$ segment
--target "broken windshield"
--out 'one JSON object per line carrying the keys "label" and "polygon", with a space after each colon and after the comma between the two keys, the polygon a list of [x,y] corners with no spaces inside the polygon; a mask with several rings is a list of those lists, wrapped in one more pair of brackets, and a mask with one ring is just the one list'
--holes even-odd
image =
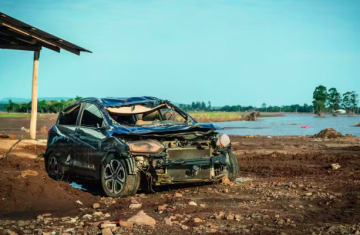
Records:
{"label": "broken windshield", "polygon": [[171,125],[188,125],[188,116],[184,117],[186,115],[180,113],[173,107],[167,104],[162,104],[155,107],[151,108],[141,105],[136,105],[125,107],[106,108],[110,116],[113,120],[121,125],[130,126],[148,126]]}

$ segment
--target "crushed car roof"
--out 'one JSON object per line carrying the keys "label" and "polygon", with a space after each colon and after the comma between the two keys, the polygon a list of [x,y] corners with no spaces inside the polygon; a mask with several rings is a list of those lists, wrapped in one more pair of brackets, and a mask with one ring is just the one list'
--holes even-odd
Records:
{"label": "crushed car roof", "polygon": [[155,105],[157,105],[161,103],[167,102],[169,101],[159,99],[155,97],[145,96],[141,96],[143,97],[136,97],[116,98],[103,98],[99,99],[95,98],[88,98],[82,99],[82,101],[91,100],[97,100],[101,102],[105,107],[111,107],[126,106],[134,104],[147,103],[152,103]]}

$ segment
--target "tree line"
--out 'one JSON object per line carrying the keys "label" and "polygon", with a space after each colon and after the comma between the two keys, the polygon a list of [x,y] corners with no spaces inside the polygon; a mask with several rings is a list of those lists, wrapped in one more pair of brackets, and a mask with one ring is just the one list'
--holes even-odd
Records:
{"label": "tree line", "polygon": [[[247,112],[255,110],[262,112],[290,112],[313,113],[317,114],[319,116],[323,116],[325,112],[336,113],[337,110],[344,109],[349,114],[354,114],[360,112],[358,105],[358,94],[354,91],[345,93],[341,95],[335,87],[327,90],[325,86],[321,85],[316,87],[313,96],[313,101],[312,105],[305,104],[301,105],[297,104],[278,106],[268,106],[264,102],[260,108],[254,106],[247,106],[235,105],[231,106],[227,105],[220,107],[213,107],[210,101],[206,102],[195,101],[190,104],[180,104],[179,107],[186,111],[213,111],[236,112]],[[83,98],[78,96],[74,99],[55,101],[57,100],[46,100],[38,101],[38,112],[43,113],[57,113],[79,100]],[[19,103],[15,103],[10,100],[3,108],[8,112],[14,112],[29,113],[31,110],[31,102]]]}
{"label": "tree line", "polygon": [[255,110],[257,110],[261,112],[313,112],[313,105],[309,105],[305,103],[304,105],[294,104],[295,105],[273,106],[268,106],[264,103],[263,103],[261,108],[258,108],[254,106],[248,106],[234,105],[232,106],[226,105],[222,107],[213,107],[212,108],[210,100],[207,106],[205,102],[201,102],[197,101],[198,102],[192,102],[192,104],[180,104],[179,107],[184,110],[187,111],[213,111],[236,112],[247,112]]}
{"label": "tree line", "polygon": [[342,94],[338,92],[336,88],[330,88],[328,91],[325,86],[321,85],[317,87],[316,86],[313,96],[314,113],[320,116],[324,116],[324,112],[331,112],[336,114],[339,109],[344,109],[349,115],[359,113],[358,101],[358,94],[354,91],[351,92],[349,91]]}
{"label": "tree line", "polygon": [[[54,100],[46,100],[38,101],[38,112],[41,113],[57,113],[63,110],[67,107],[74,103],[83,98],[77,96],[75,99],[63,100],[58,101]],[[29,113],[31,110],[31,101],[29,102],[19,103],[15,103],[10,100],[9,99],[8,104],[4,104],[4,109],[8,112],[10,112]]]}

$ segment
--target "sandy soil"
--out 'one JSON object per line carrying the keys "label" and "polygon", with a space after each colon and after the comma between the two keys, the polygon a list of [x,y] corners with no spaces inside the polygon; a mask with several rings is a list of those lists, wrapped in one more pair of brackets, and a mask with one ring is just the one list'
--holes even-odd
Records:
{"label": "sandy soil", "polygon": [[[140,193],[136,196],[116,199],[102,197],[99,184],[87,184],[92,189],[87,192],[72,188],[68,183],[53,181],[45,174],[43,161],[35,158],[44,151],[44,144],[36,142],[22,143],[11,153],[7,159],[0,162],[0,234],[14,231],[20,234],[60,231],[66,231],[73,234],[102,234],[101,226],[110,222],[116,223],[126,220],[142,210],[157,221],[155,228],[144,226],[125,227],[119,226],[111,228],[114,234],[146,234],[191,234],[195,233],[242,234],[359,234],[360,227],[360,137],[344,137],[332,139],[319,139],[306,136],[282,137],[260,137],[246,138],[242,136],[232,136],[233,149],[238,159],[241,173],[238,177],[246,180],[229,185],[216,184],[198,185],[184,185],[158,188],[156,194]],[[15,140],[0,140],[0,155],[4,154],[6,150]],[[88,214],[93,215],[94,212],[103,212],[102,216],[88,220],[83,219],[83,215]],[[141,209],[128,209],[135,199],[142,205]],[[95,202],[100,202],[100,209],[94,209],[90,206]],[[341,167],[335,170],[329,166],[337,162]],[[164,210],[158,210],[158,205],[168,204]],[[52,213],[49,217],[36,217],[45,213]],[[164,219],[170,219],[173,225],[167,225]],[[182,197],[175,197],[174,193],[180,193]],[[77,199],[84,205],[76,204]],[[188,205],[192,201],[198,205]]]}
{"label": "sandy soil", "polygon": [[[0,117],[0,133],[13,134],[17,135],[17,139],[18,138],[24,137],[22,138],[27,139],[29,138],[29,133],[21,130],[22,126],[26,129],[30,129],[30,117]],[[47,134],[46,129],[51,128],[55,123],[57,119],[57,115],[46,115],[42,116],[38,116],[37,119],[37,138],[40,139],[47,138]],[[44,129],[46,130],[42,130],[42,128]]]}

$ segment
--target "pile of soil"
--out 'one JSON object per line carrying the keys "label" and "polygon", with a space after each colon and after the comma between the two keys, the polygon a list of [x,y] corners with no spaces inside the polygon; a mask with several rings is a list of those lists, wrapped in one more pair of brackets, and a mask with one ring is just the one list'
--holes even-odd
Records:
{"label": "pile of soil", "polygon": [[319,138],[334,138],[343,137],[343,135],[332,128],[328,128],[326,129],[325,129],[319,132],[319,133],[314,135],[314,137]]}
{"label": "pile of soil", "polygon": [[50,213],[60,215],[64,213],[76,214],[79,210],[79,206],[75,201],[80,200],[87,207],[97,200],[93,195],[71,187],[68,183],[61,181],[55,181],[48,177],[45,171],[44,163],[43,159],[37,162],[32,159],[20,158],[11,154],[8,158],[0,162],[0,216],[11,217],[17,216],[30,218],[45,213]]}

